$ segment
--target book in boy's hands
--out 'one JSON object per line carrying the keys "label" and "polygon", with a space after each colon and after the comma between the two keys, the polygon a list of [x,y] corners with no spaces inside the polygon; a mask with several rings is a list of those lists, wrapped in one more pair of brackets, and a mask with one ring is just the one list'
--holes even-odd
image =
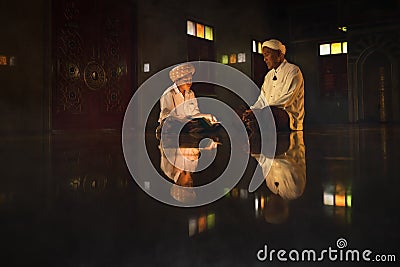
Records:
{"label": "book in boy's hands", "polygon": [[207,124],[209,126],[213,126],[219,124],[221,123],[215,119],[215,117],[211,115],[213,119],[207,118],[210,116],[204,116],[204,114],[199,114],[194,116],[191,118]]}
{"label": "book in boy's hands", "polygon": [[218,121],[211,120],[205,117],[197,117],[192,119],[195,120],[199,122],[201,126],[202,125],[210,127],[216,127],[221,123]]}
{"label": "book in boy's hands", "polygon": [[202,118],[211,126],[216,124],[220,124],[220,121],[212,121],[206,118]]}

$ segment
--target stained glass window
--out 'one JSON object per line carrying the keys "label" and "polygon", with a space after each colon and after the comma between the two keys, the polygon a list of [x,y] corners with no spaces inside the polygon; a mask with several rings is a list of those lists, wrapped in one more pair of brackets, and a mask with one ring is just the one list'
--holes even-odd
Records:
{"label": "stained glass window", "polygon": [[323,201],[324,205],[331,206],[342,207],[346,207],[350,208],[352,204],[352,200],[351,189],[343,190],[339,189],[341,185],[336,185],[336,191],[335,189],[333,193],[325,191],[324,190],[323,197]]}
{"label": "stained glass window", "polygon": [[253,40],[252,43],[252,52],[262,54],[262,42],[255,40]]}
{"label": "stained glass window", "polygon": [[319,55],[325,55],[340,54],[344,54],[348,52],[347,49],[347,42],[335,42],[331,43],[319,44]]}
{"label": "stained glass window", "polygon": [[214,40],[214,31],[213,27],[209,26],[207,26],[203,24],[189,20],[187,20],[187,34],[193,36],[204,39],[212,41]]}

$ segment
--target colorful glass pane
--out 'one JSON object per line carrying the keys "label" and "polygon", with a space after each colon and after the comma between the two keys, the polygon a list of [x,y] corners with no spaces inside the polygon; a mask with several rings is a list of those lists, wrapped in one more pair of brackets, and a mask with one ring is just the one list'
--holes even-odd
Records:
{"label": "colorful glass pane", "polygon": [[252,42],[252,51],[255,53],[257,53],[257,43],[254,39]]}
{"label": "colorful glass pane", "polygon": [[198,220],[198,233],[201,233],[205,231],[206,229],[206,216],[201,216]]}
{"label": "colorful glass pane", "polygon": [[343,42],[342,45],[343,53],[347,53],[347,42]]}
{"label": "colorful glass pane", "polygon": [[335,197],[335,206],[345,207],[346,205],[345,195],[343,194],[336,194]]}
{"label": "colorful glass pane", "polygon": [[265,197],[263,196],[261,196],[260,205],[261,209],[264,209],[265,205]]}
{"label": "colorful glass pane", "polygon": [[330,53],[330,44],[321,44],[320,47],[320,55],[329,55]]}
{"label": "colorful glass pane", "polygon": [[258,53],[262,54],[262,43],[260,42],[258,42]]}
{"label": "colorful glass pane", "polygon": [[222,55],[222,64],[228,64],[229,62],[229,60],[228,55]]}
{"label": "colorful glass pane", "polygon": [[352,205],[352,195],[346,195],[346,205],[347,207],[351,207]]}
{"label": "colorful glass pane", "polygon": [[211,229],[215,227],[215,215],[213,212],[212,214],[208,214],[207,217],[207,229]]}
{"label": "colorful glass pane", "polygon": [[334,204],[334,195],[331,193],[324,192],[323,199],[323,201],[324,205],[333,206]]}
{"label": "colorful glass pane", "polygon": [[197,23],[196,24],[196,36],[201,38],[205,38],[204,37],[205,32],[204,25]]}
{"label": "colorful glass pane", "polygon": [[196,35],[195,32],[195,23],[191,21],[188,20],[187,23],[187,34],[194,36]]}
{"label": "colorful glass pane", "polygon": [[145,63],[144,66],[144,72],[149,72],[150,70],[150,64],[149,63]]}
{"label": "colorful glass pane", "polygon": [[331,54],[338,54],[342,53],[342,44],[340,43],[332,43],[331,46]]}
{"label": "colorful glass pane", "polygon": [[192,236],[196,234],[197,230],[197,220],[192,218],[193,219],[189,219],[188,225],[189,229],[189,236]]}
{"label": "colorful glass pane", "polygon": [[7,57],[5,56],[0,55],[0,65],[7,65]]}
{"label": "colorful glass pane", "polygon": [[246,57],[245,53],[239,53],[238,56],[238,63],[241,63],[246,62]]}
{"label": "colorful glass pane", "polygon": [[237,58],[236,54],[231,54],[229,59],[229,63],[231,64],[235,64],[237,62]]}
{"label": "colorful glass pane", "polygon": [[205,27],[205,39],[209,40],[213,40],[213,31],[212,27],[206,26]]}

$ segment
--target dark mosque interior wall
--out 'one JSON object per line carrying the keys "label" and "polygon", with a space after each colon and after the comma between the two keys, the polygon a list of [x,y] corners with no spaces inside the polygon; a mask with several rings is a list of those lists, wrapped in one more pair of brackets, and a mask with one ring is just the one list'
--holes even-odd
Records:
{"label": "dark mosque interior wall", "polygon": [[15,61],[15,66],[0,66],[0,92],[0,128],[1,132],[9,133],[16,132],[40,132],[45,127],[47,103],[45,99],[49,89],[48,78],[49,71],[47,62],[49,50],[48,27],[48,1],[44,0],[32,1],[26,1],[2,1],[0,4],[0,23],[1,27],[0,42],[0,54],[10,57],[14,57]]}
{"label": "dark mosque interior wall", "polygon": [[[379,120],[378,109],[372,110],[364,109],[370,102],[374,103],[378,100],[361,97],[363,79],[360,73],[363,66],[358,66],[360,58],[368,63],[363,52],[369,51],[383,42],[386,46],[376,52],[382,51],[388,59],[384,61],[391,72],[385,76],[390,88],[390,99],[386,101],[390,111],[389,120],[399,121],[399,61],[395,44],[398,39],[399,12],[400,2],[393,0],[381,1],[380,6],[366,6],[364,1],[334,1],[327,4],[319,1],[308,1],[300,3],[289,1],[275,6],[272,1],[249,1],[233,4],[229,1],[214,1],[208,0],[196,3],[184,1],[136,1],[130,2],[134,16],[132,28],[133,41],[131,73],[134,78],[131,84],[131,92],[152,75],[163,68],[188,60],[188,46],[185,21],[189,19],[212,26],[215,30],[214,51],[215,61],[220,62],[222,54],[245,52],[247,61],[242,64],[231,65],[252,78],[251,40],[263,40],[272,37],[281,39],[288,47],[288,60],[297,64],[302,68],[306,84],[306,123],[342,123],[363,121],[369,116],[375,120]],[[0,5],[1,40],[0,45],[0,55],[14,58],[13,66],[0,66],[1,95],[0,116],[1,133],[38,133],[51,129],[51,105],[52,77],[54,70],[51,60],[53,50],[51,46],[52,30],[51,13],[53,1],[47,0],[29,1],[3,1]],[[347,94],[327,97],[321,96],[318,49],[320,43],[348,40],[349,58],[347,73],[348,85]],[[338,25],[348,26],[348,32],[344,33],[336,30]],[[143,73],[143,63],[150,63],[150,72]],[[353,43],[360,40],[365,40],[358,44],[355,51]],[[369,30],[373,26],[374,35]]]}
{"label": "dark mosque interior wall", "polygon": [[[266,1],[255,0],[243,2],[219,1],[208,0],[204,1],[156,1],[137,1],[138,18],[137,16],[138,40],[139,84],[152,75],[163,68],[188,60],[188,49],[186,29],[186,20],[190,20],[212,26],[214,31],[214,39],[215,61],[220,62],[222,54],[246,53],[246,62],[242,64],[237,64],[233,66],[251,77],[251,57],[252,39],[263,40],[269,37],[271,31],[266,19],[267,6]],[[145,62],[150,63],[150,73],[143,73],[143,66]]]}

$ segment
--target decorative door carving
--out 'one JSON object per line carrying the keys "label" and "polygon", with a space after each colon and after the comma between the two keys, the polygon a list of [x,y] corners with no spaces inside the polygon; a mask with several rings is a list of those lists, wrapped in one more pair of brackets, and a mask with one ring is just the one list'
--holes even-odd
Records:
{"label": "decorative door carving", "polygon": [[53,65],[52,114],[52,129],[117,129],[121,128],[125,110],[132,94],[132,85],[135,79],[131,68],[133,60],[131,51],[135,50],[133,44],[132,28],[133,21],[132,8],[127,1],[95,0],[83,0],[79,1],[62,0],[53,2],[53,47],[52,51]]}

